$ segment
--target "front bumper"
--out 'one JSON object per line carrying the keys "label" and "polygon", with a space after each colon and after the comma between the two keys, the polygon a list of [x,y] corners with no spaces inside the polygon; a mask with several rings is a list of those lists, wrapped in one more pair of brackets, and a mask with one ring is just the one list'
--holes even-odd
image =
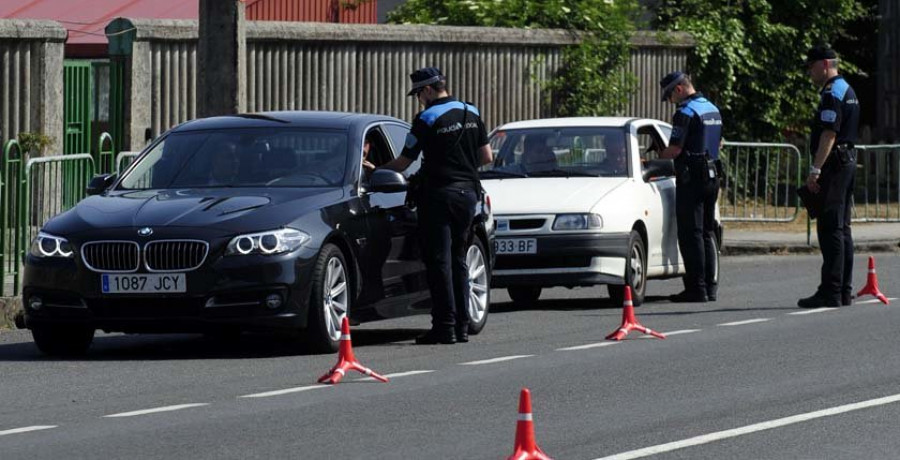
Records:
{"label": "front bumper", "polygon": [[601,284],[624,284],[625,261],[628,253],[629,233],[587,234],[533,235],[524,235],[520,234],[497,236],[498,241],[505,237],[516,238],[534,238],[536,242],[536,254],[497,255],[492,277],[492,287],[528,286],[545,287],[563,286],[567,287],[586,286]]}
{"label": "front bumper", "polygon": [[[102,294],[101,289],[101,274],[89,270],[77,259],[41,259],[29,255],[26,259],[23,297],[26,327],[31,328],[43,325],[75,324],[108,331],[133,332],[201,332],[223,326],[237,327],[243,329],[295,329],[306,327],[313,264],[316,253],[314,249],[303,247],[289,254],[274,256],[238,256],[210,258],[197,270],[186,272],[187,292],[175,294]],[[265,303],[265,297],[276,293],[283,299],[280,308],[269,308]],[[39,309],[32,308],[31,301],[36,295],[44,305]]]}

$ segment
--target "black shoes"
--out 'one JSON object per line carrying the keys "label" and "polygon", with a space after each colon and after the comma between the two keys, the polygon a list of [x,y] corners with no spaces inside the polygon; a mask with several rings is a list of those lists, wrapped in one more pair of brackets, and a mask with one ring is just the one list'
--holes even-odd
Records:
{"label": "black shoes", "polygon": [[708,301],[708,296],[704,293],[696,293],[687,291],[683,291],[679,293],[669,296],[669,300],[672,302],[683,303],[704,303]]}
{"label": "black shoes", "polygon": [[842,293],[841,300],[841,305],[844,306],[849,306],[853,304],[853,301],[855,297],[852,293]]}
{"label": "black shoes", "polygon": [[443,332],[445,331],[438,331],[433,329],[419,336],[415,339],[415,343],[419,345],[449,344],[455,344],[457,341],[457,337],[455,333],[451,331]]}
{"label": "black shoes", "polygon": [[456,328],[455,333],[455,337],[457,342],[462,343],[469,343],[468,332],[468,326],[464,326],[460,328]]}
{"label": "black shoes", "polygon": [[[819,293],[818,293],[806,298],[800,299],[797,304],[799,308],[810,308],[833,307],[840,307],[844,299],[839,300],[832,298],[827,298],[819,295]],[[847,303],[843,305],[849,305],[852,299],[847,299]]]}
{"label": "black shoes", "polygon": [[715,288],[707,288],[707,297],[708,301],[713,302],[717,300],[717,287],[713,287]]}

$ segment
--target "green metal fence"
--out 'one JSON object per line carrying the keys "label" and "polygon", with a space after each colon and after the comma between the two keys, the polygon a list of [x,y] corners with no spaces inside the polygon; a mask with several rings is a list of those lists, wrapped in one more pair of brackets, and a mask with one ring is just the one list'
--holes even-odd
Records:
{"label": "green metal fence", "polygon": [[723,221],[762,222],[790,222],[796,219],[799,212],[799,202],[796,195],[796,189],[801,180],[802,157],[798,148],[791,144],[744,142],[724,142],[721,154],[721,159],[725,169],[725,177],[719,201],[719,210]]}
{"label": "green metal fence", "polygon": [[91,61],[83,60],[65,60],[64,65],[64,141],[63,154],[91,152],[92,112],[93,79]]}
{"label": "green metal fence", "polygon": [[900,222],[900,144],[893,145],[863,145],[857,147],[857,171],[854,195],[853,222]]}
{"label": "green metal fence", "polygon": [[22,193],[21,185],[23,181],[24,164],[24,156],[16,139],[11,139],[3,147],[0,159],[0,296],[14,295],[19,292],[20,274],[20,256],[23,243],[20,236],[22,209]]}
{"label": "green metal fence", "polygon": [[105,132],[100,135],[98,142],[98,151],[95,163],[98,174],[111,174],[116,172],[116,146],[111,135]]}

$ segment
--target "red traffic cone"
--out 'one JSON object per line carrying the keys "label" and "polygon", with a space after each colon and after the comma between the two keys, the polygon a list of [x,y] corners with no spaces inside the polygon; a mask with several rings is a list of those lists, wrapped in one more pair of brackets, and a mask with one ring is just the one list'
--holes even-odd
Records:
{"label": "red traffic cone", "polygon": [[884,294],[880,292],[878,285],[877,275],[876,273],[874,256],[870,256],[868,262],[868,272],[866,285],[857,293],[857,297],[868,294],[874,296],[884,304],[889,304],[889,301]]}
{"label": "red traffic cone", "polygon": [[625,290],[623,306],[623,321],[621,326],[615,331],[606,337],[606,340],[622,340],[626,337],[628,333],[634,330],[662,339],[666,338],[664,334],[654,331],[642,325],[635,317],[631,290],[630,286],[625,286]]}
{"label": "red traffic cone", "polygon": [[370,369],[361,365],[356,359],[352,349],[349,322],[347,317],[344,317],[342,324],[342,333],[337,364],[327,373],[318,379],[318,383],[338,384],[342,379],[348,370],[355,370],[383,382],[388,382],[387,378],[376,373]]}
{"label": "red traffic cone", "polygon": [[507,460],[550,460],[550,457],[545,454],[537,445],[535,439],[531,403],[530,392],[527,388],[523,388],[520,393],[519,410],[515,439],[515,451]]}

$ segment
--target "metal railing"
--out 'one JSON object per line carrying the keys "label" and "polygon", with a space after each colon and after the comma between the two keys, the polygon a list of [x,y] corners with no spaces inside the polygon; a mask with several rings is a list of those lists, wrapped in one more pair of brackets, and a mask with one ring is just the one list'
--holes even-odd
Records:
{"label": "metal railing", "polygon": [[23,210],[21,185],[23,178],[24,155],[17,141],[13,139],[7,142],[3,147],[0,159],[0,296],[14,295],[19,292],[20,272],[20,255],[23,242],[20,237],[21,220]]}
{"label": "metal railing", "polygon": [[98,142],[98,148],[96,162],[96,172],[99,174],[111,174],[115,172],[114,168],[116,165],[115,145],[112,137],[109,133],[103,132],[100,136]]}
{"label": "metal railing", "polygon": [[116,173],[120,175],[134,162],[141,152],[128,151],[124,151],[119,153],[116,157]]}
{"label": "metal railing", "polygon": [[854,193],[853,222],[900,222],[900,144],[893,145],[865,145],[857,146],[857,172]]}
{"label": "metal railing", "polygon": [[725,170],[725,179],[722,184],[719,200],[720,215],[723,221],[760,222],[791,222],[797,218],[799,211],[799,202],[796,195],[796,188],[800,182],[802,158],[799,149],[791,144],[746,142],[725,142],[720,156]]}

